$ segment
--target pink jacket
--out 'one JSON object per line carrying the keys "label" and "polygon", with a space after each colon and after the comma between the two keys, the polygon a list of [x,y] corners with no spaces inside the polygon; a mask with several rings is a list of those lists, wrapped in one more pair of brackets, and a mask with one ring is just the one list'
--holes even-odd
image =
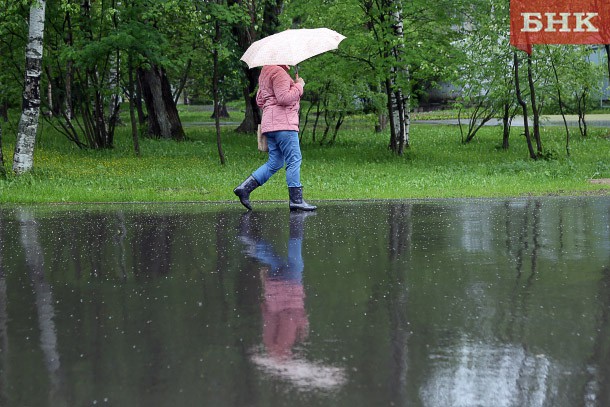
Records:
{"label": "pink jacket", "polygon": [[259,77],[259,90],[256,98],[258,106],[263,110],[261,129],[263,133],[285,130],[299,131],[299,117],[300,99],[303,93],[303,88],[301,84],[295,83],[285,69],[280,66],[274,65],[272,66],[264,66]]}

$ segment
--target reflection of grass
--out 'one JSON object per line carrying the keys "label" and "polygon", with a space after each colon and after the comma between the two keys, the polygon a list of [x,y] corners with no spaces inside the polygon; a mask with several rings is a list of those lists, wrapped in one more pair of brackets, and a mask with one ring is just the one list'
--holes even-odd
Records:
{"label": "reflection of grass", "polygon": [[[560,127],[541,129],[545,150],[554,152],[555,159],[535,161],[529,159],[521,129],[514,129],[509,152],[500,150],[501,128],[483,128],[471,144],[461,146],[458,127],[414,125],[411,130],[411,148],[400,158],[387,151],[389,133],[373,133],[370,121],[360,119],[347,124],[332,148],[311,142],[311,131],[304,133],[302,179],[307,199],[340,199],[509,196],[556,194],[579,194],[591,191],[609,191],[608,185],[588,183],[589,178],[610,178],[610,142],[605,131],[592,129],[588,140],[574,135],[571,142],[571,159],[565,155],[565,135]],[[39,137],[35,153],[35,168],[32,174],[0,180],[0,202],[195,201],[236,201],[231,190],[250,173],[266,160],[266,154],[257,152],[254,135],[236,134],[232,125],[222,127],[222,141],[227,163],[223,167],[219,163],[214,127],[196,125],[185,129],[190,140],[182,143],[141,139],[142,158],[134,158],[129,127],[118,128],[114,149],[103,151],[80,150],[46,126]],[[254,202],[262,200],[287,200],[283,169],[263,187],[256,190],[252,196]],[[5,127],[3,134],[4,156],[9,168],[12,157],[15,130]]]}

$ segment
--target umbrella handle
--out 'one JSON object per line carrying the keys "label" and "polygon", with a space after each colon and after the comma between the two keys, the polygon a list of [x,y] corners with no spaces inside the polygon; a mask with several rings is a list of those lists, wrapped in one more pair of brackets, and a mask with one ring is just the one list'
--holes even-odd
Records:
{"label": "umbrella handle", "polygon": [[295,74],[298,78],[298,65],[293,66],[295,67]]}

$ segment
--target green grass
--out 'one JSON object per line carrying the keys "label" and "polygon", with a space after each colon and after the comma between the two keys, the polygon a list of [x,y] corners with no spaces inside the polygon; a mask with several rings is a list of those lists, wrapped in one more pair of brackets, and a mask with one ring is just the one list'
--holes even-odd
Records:
{"label": "green grass", "polygon": [[[462,146],[458,127],[447,126],[414,125],[411,130],[411,146],[401,158],[387,151],[389,133],[376,134],[368,127],[346,123],[345,130],[340,132],[337,142],[331,147],[312,144],[310,130],[305,133],[302,148],[304,158],[301,176],[307,200],[344,199],[376,199],[521,196],[530,195],[555,195],[610,194],[610,185],[596,185],[589,182],[590,178],[610,178],[610,140],[607,129],[592,129],[588,139],[572,136],[570,158],[565,155],[565,135],[561,128],[542,128],[542,139],[546,150],[554,153],[555,159],[534,161],[528,158],[527,148],[520,129],[514,129],[509,151],[500,150],[501,128],[483,128],[471,144]],[[228,201],[234,201],[233,188],[266,160],[266,154],[257,152],[255,135],[236,134],[230,125],[222,128],[222,140],[227,164],[220,165],[213,126],[186,126],[188,141],[179,143],[141,139],[142,157],[134,157],[129,128],[118,128],[114,149],[101,151],[81,150],[44,124],[36,145],[34,171],[18,177],[9,173],[6,179],[0,181],[0,203]],[[253,192],[252,201],[286,200],[285,172],[281,170],[265,186]],[[4,125],[3,142],[7,170],[12,162],[15,129]],[[201,121],[209,121],[207,111]]]}

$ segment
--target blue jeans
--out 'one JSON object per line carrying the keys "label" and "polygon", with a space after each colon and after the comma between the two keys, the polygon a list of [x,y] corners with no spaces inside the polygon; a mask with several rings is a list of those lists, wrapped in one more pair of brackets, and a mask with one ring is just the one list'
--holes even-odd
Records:
{"label": "blue jeans", "polygon": [[302,158],[297,131],[278,131],[266,133],[269,150],[268,155],[268,161],[251,174],[261,186],[274,174],[286,164],[286,182],[288,187],[301,187],[300,178],[300,169]]}
{"label": "blue jeans", "polygon": [[288,257],[280,257],[274,250],[272,245],[260,239],[256,244],[256,250],[253,257],[260,262],[270,267],[268,278],[273,280],[297,282],[302,284],[302,277],[304,268],[304,264],[302,256],[302,238],[290,238],[288,242]]}

